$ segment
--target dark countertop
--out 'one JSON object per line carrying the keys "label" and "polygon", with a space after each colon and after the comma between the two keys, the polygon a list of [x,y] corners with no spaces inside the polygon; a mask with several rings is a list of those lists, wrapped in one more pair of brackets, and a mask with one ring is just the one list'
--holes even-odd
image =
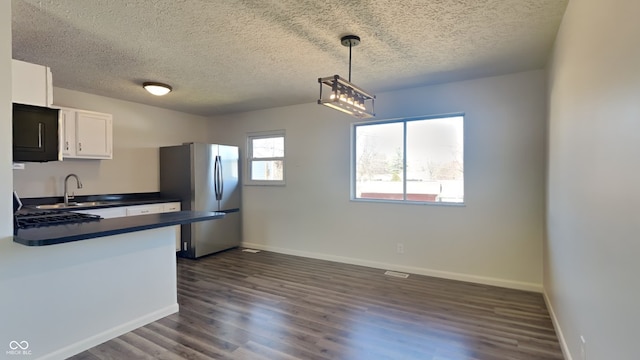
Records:
{"label": "dark countertop", "polygon": [[91,222],[69,224],[23,229],[18,229],[14,234],[14,242],[29,246],[37,246],[52,245],[132,232],[152,229],[201,221],[218,219],[224,217],[224,213],[212,212],[178,211],[178,212],[162,213],[105,219]]}
{"label": "dark countertop", "polygon": [[[92,208],[92,209],[103,208],[127,206],[153,204],[172,202],[181,202],[181,199],[162,197],[161,193],[156,192],[150,193],[137,193],[115,194],[83,195],[77,195],[69,202],[77,202],[75,203],[102,201],[107,203],[94,206],[77,206],[61,209],[59,210],[74,211]],[[34,211],[42,211],[35,209],[36,205],[54,204],[63,202],[63,197],[40,197],[38,198],[22,198],[23,208],[22,212]]]}

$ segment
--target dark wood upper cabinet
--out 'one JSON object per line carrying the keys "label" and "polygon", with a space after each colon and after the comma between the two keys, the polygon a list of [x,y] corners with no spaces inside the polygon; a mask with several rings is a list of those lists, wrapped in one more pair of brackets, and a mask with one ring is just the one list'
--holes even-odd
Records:
{"label": "dark wood upper cabinet", "polygon": [[13,108],[13,162],[38,162],[55,161],[59,160],[59,155],[58,118],[59,110],[43,107],[14,103]]}

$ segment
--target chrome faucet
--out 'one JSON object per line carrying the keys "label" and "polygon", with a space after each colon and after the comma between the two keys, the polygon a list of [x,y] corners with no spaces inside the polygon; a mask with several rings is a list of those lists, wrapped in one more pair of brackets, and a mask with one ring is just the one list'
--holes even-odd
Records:
{"label": "chrome faucet", "polygon": [[64,184],[64,205],[67,206],[69,205],[69,199],[74,199],[74,194],[72,193],[71,197],[68,192],[68,182],[69,178],[74,177],[76,180],[77,185],[77,189],[81,189],[82,188],[82,184],[76,174],[71,173],[65,177]]}

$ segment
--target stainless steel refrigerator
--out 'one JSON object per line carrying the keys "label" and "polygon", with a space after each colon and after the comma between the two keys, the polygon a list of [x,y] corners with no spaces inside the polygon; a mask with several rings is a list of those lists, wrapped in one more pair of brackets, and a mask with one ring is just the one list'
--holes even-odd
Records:
{"label": "stainless steel refrigerator", "polygon": [[181,249],[177,255],[190,258],[196,258],[239,246],[241,241],[240,193],[239,148],[234,146],[198,143],[187,143],[179,146],[160,147],[160,192],[163,197],[181,199],[182,210],[203,211],[217,211],[226,213],[225,218],[182,225],[181,232]]}

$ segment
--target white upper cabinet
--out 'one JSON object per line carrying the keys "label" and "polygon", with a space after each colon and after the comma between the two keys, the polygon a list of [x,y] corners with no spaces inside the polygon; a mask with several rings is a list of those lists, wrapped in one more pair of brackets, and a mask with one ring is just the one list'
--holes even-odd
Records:
{"label": "white upper cabinet", "polygon": [[76,109],[64,108],[60,108],[60,148],[64,159],[65,158],[98,159],[112,159],[113,139],[113,132],[112,115],[108,114]]}
{"label": "white upper cabinet", "polygon": [[45,66],[34,64],[12,59],[12,102],[17,103],[46,107],[52,106],[53,101],[53,95],[52,76],[50,68]]}
{"label": "white upper cabinet", "polygon": [[64,109],[60,109],[59,116],[59,131],[60,143],[59,148],[61,152],[63,157],[75,157],[75,110]]}
{"label": "white upper cabinet", "polygon": [[81,111],[76,111],[76,132],[75,137],[77,146],[76,153],[77,157],[87,158],[112,159],[112,142],[113,138],[112,131],[112,115]]}

